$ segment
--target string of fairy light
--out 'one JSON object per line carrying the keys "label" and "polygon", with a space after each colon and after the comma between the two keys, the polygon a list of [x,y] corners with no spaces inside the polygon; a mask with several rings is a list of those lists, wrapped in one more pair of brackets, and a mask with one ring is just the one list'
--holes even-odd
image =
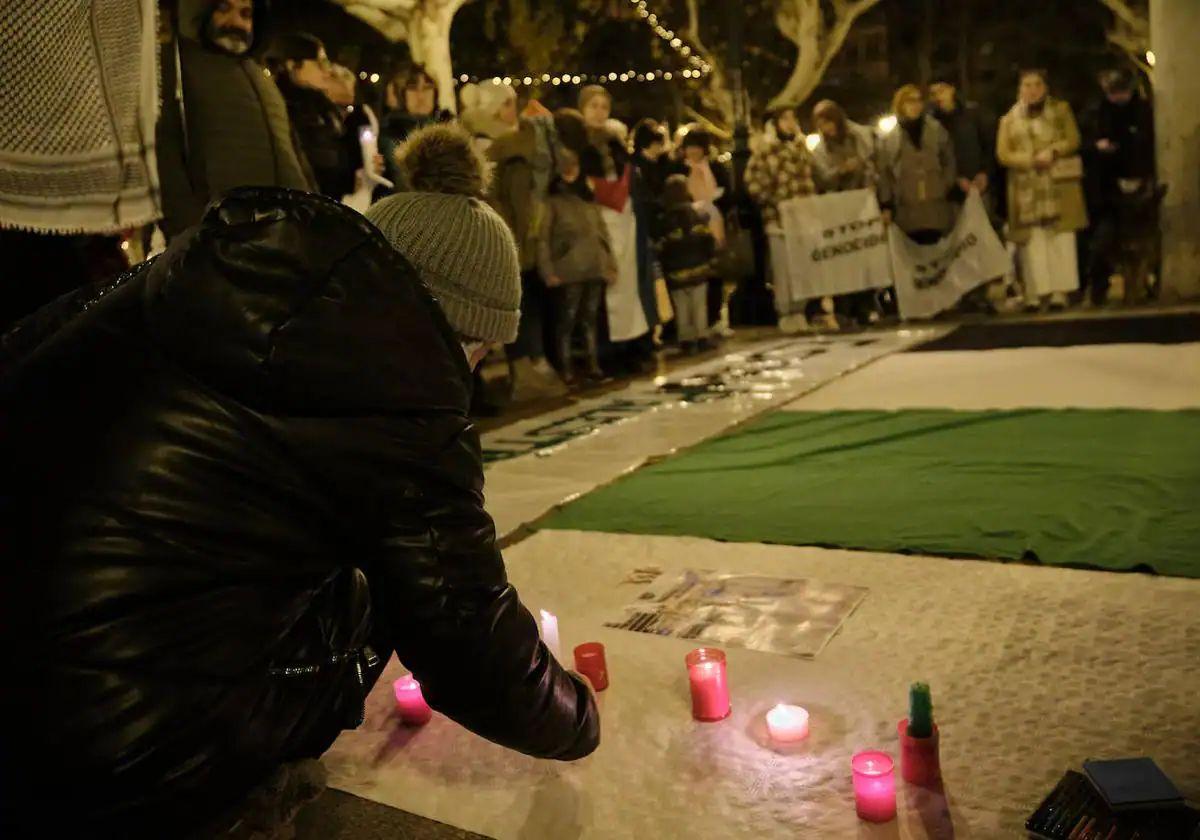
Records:
{"label": "string of fairy light", "polygon": [[699,55],[673,30],[667,27],[656,13],[651,11],[646,0],[628,0],[635,7],[637,16],[650,27],[657,37],[669,46],[687,65],[683,70],[669,70],[661,68],[643,69],[630,68],[598,73],[559,72],[528,73],[498,76],[476,76],[463,73],[456,78],[461,83],[487,83],[529,87],[540,84],[549,84],[553,86],[590,84],[597,83],[640,83],[660,81],[671,81],[676,78],[691,79],[701,79],[712,71],[711,65]]}

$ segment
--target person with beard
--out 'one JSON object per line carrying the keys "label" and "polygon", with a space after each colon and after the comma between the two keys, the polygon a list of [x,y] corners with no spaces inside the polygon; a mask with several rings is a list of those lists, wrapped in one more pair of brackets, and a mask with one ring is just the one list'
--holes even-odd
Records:
{"label": "person with beard", "polygon": [[346,128],[343,108],[333,101],[330,92],[334,79],[334,68],[321,41],[308,33],[290,33],[276,38],[269,53],[275,81],[284,98],[293,130],[315,177],[318,190],[331,198],[340,199],[355,189],[355,174],[363,161],[357,136]]}
{"label": "person with beard", "polygon": [[1120,211],[1126,195],[1132,195],[1154,181],[1156,176],[1153,107],[1137,90],[1132,73],[1122,68],[1105,71],[1098,79],[1104,96],[1087,122],[1086,141],[1083,146],[1087,167],[1088,201],[1093,223],[1088,244],[1086,277],[1090,302],[1097,305],[1105,302],[1113,269],[1113,253],[1123,234]]}
{"label": "person with beard", "polygon": [[1081,137],[1069,103],[1048,95],[1045,71],[1028,69],[1020,74],[1018,101],[1000,121],[996,146],[999,163],[1007,169],[1008,239],[1017,244],[1018,267],[1025,288],[1026,308],[1035,311],[1047,303],[1053,308],[1066,308],[1068,295],[1079,287],[1076,233],[1087,226],[1087,213],[1082,186]]}
{"label": "person with beard", "polygon": [[800,126],[794,107],[783,107],[771,115],[759,146],[750,157],[745,172],[746,191],[760,207],[764,226],[768,235],[776,306],[780,329],[788,333],[807,331],[809,327],[807,312],[817,310],[819,300],[796,297],[790,277],[778,206],[781,202],[794,198],[812,195],[816,192],[813,159],[800,134]]}
{"label": "person with beard", "polygon": [[912,240],[920,244],[935,244],[954,224],[956,211],[949,197],[956,184],[956,164],[954,148],[949,135],[939,122],[927,114],[920,88],[911,83],[898,88],[893,98],[893,111],[897,119],[897,126],[880,140],[878,157],[880,205],[886,220],[891,221]]}
{"label": "person with beard", "polygon": [[305,190],[316,190],[316,184],[294,132],[281,93],[255,56],[266,41],[269,12],[267,0],[179,0],[175,37],[163,56],[163,108],[157,131],[158,166],[164,209],[162,228],[169,239],[198,222],[210,200],[237,186],[274,186]]}

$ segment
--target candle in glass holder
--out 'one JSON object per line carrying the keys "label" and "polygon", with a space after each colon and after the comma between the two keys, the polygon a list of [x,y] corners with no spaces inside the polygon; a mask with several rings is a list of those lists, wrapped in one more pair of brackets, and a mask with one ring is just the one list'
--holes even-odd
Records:
{"label": "candle in glass holder", "polygon": [[420,685],[411,674],[396,680],[393,684],[397,708],[403,723],[412,726],[420,726],[428,723],[432,716],[432,711],[424,699]]}
{"label": "candle in glass holder", "polygon": [[708,722],[721,720],[727,717],[731,711],[726,669],[726,660],[723,651],[713,648],[701,648],[692,651],[686,657],[693,708],[693,716],[696,720]]}
{"label": "candle in glass holder", "polygon": [[809,731],[809,714],[805,708],[780,703],[773,708],[766,714],[766,721],[769,734],[772,740],[781,743],[800,741],[808,737]]}
{"label": "candle in glass holder", "polygon": [[887,822],[896,817],[896,800],[893,758],[886,753],[878,751],[866,751],[854,755],[852,761],[853,781],[857,814],[861,819],[873,822]]}
{"label": "candle in glass holder", "polygon": [[561,661],[561,649],[557,616],[545,610],[540,610],[542,640],[555,658]]}

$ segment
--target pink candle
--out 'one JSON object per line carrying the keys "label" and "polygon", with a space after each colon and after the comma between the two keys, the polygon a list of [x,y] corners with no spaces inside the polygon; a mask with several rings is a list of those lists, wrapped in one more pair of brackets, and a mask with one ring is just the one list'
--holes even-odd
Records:
{"label": "pink candle", "polygon": [[403,723],[412,726],[420,726],[428,723],[432,716],[432,711],[424,699],[420,685],[411,674],[396,680],[393,684],[397,708]]}
{"label": "pink candle", "polygon": [[780,742],[793,742],[805,739],[809,733],[809,713],[802,707],[784,704],[778,704],[767,713],[766,718],[768,731],[773,741]]}
{"label": "pink candle", "polygon": [[854,755],[852,760],[853,780],[857,813],[860,818],[872,822],[887,822],[896,817],[896,800],[893,758],[886,753],[878,751],[866,751]]}
{"label": "pink candle", "polygon": [[697,720],[709,722],[727,718],[731,711],[726,669],[725,654],[721,650],[713,648],[701,648],[692,651],[686,657],[693,707],[693,717]]}

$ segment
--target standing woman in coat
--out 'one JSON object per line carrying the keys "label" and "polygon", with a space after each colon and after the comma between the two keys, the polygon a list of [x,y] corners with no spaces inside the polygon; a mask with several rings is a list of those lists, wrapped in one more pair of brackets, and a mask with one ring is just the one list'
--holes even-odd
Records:
{"label": "standing woman in coat", "polygon": [[1048,301],[1051,307],[1066,307],[1068,293],[1077,290],[1079,283],[1075,234],[1088,225],[1082,183],[1082,162],[1079,156],[1080,134],[1069,103],[1049,96],[1044,70],[1025,70],[1021,75],[1017,102],[1000,121],[997,140],[997,157],[1008,170],[1008,238],[1018,245],[1018,265],[1025,285],[1026,307],[1035,308]]}
{"label": "standing woman in coat", "polygon": [[617,367],[633,373],[645,372],[653,355],[652,331],[658,322],[653,273],[653,255],[650,244],[650,224],[653,208],[641,201],[640,177],[623,140],[610,120],[612,100],[606,89],[599,85],[588,85],[579,94],[579,111],[582,115],[586,144],[580,151],[581,168],[608,228],[617,270],[617,282],[607,288],[605,300],[609,339],[615,346],[614,361]]}
{"label": "standing woman in coat", "polygon": [[898,89],[893,98],[893,109],[898,121],[896,128],[884,136],[879,145],[879,196],[885,219],[893,220],[910,239],[921,244],[934,244],[954,225],[955,213],[949,196],[955,186],[956,166],[953,146],[948,133],[937,121],[925,113],[925,102],[917,85],[907,84]]}
{"label": "standing woman in coat", "polygon": [[289,117],[320,192],[325,195],[338,200],[355,189],[355,175],[363,162],[357,136],[346,128],[343,109],[333,102],[327,92],[332,81],[333,67],[320,40],[308,33],[293,33],[277,37],[270,52],[276,81],[287,107]]}

